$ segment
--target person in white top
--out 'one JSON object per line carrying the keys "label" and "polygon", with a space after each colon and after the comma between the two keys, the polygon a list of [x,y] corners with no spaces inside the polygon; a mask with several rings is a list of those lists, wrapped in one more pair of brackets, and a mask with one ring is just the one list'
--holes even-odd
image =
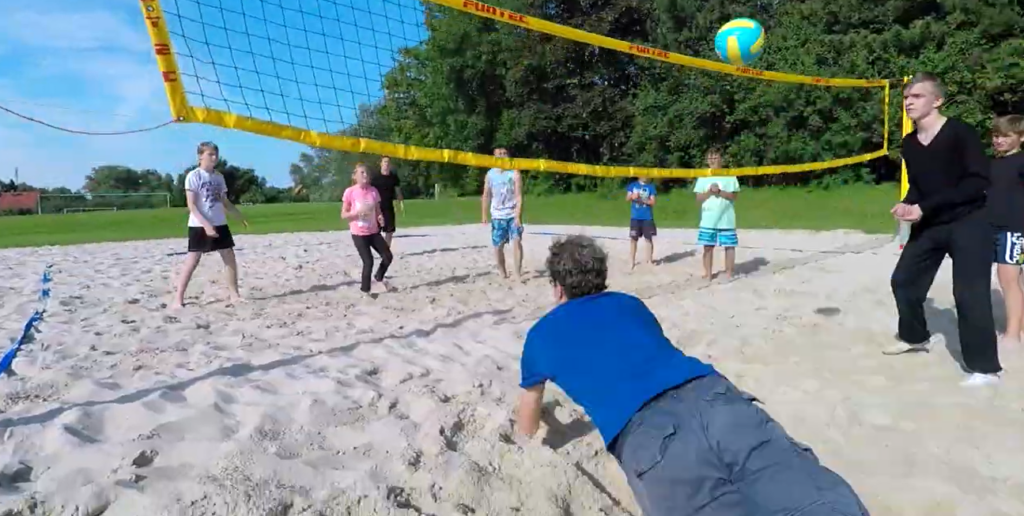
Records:
{"label": "person in white top", "polygon": [[[498,269],[503,278],[509,278],[505,263],[504,246],[512,241],[516,281],[522,281],[522,264],[523,250],[522,243],[523,225],[522,221],[523,197],[522,179],[519,170],[504,170],[500,168],[492,168],[486,174],[481,201],[482,223],[486,225],[490,214],[491,235],[492,243],[495,250]],[[501,158],[509,157],[508,149],[498,147],[494,152],[494,156]]]}
{"label": "person in white top", "polygon": [[227,197],[228,190],[224,177],[214,169],[219,160],[219,148],[212,142],[203,142],[198,146],[197,153],[200,166],[187,174],[185,182],[186,198],[189,211],[188,226],[188,253],[183,270],[178,279],[176,293],[171,308],[181,308],[184,304],[184,295],[193,274],[198,265],[203,254],[215,251],[219,253],[226,267],[227,277],[231,301],[243,301],[238,288],[238,270],[234,249],[234,242],[227,220],[226,210],[236,214],[246,228],[248,223],[240,212]]}

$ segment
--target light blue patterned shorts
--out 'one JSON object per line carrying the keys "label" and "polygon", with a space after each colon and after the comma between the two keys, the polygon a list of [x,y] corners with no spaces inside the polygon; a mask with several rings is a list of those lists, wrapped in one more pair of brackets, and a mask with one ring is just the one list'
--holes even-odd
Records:
{"label": "light blue patterned shorts", "polygon": [[699,228],[698,233],[697,244],[705,246],[738,247],[738,237],[735,229],[727,229]]}
{"label": "light blue patterned shorts", "polygon": [[516,240],[520,239],[523,233],[523,226],[516,226],[514,217],[504,219],[491,219],[491,231],[492,245],[496,247],[506,244],[511,240]]}

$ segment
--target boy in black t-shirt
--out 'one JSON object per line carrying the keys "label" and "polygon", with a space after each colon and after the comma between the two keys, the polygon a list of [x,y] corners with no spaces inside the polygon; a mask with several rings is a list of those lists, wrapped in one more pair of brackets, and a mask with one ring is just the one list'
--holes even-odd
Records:
{"label": "boy in black t-shirt", "polygon": [[891,286],[899,315],[898,334],[900,342],[882,352],[892,355],[924,350],[942,341],[942,335],[932,335],[927,326],[924,304],[935,277],[945,257],[949,254],[953,263],[953,287],[963,361],[970,374],[962,385],[985,385],[998,382],[1001,366],[999,362],[991,298],[991,269],[994,250],[991,225],[986,215],[985,203],[990,184],[990,165],[977,132],[961,120],[947,118],[938,111],[945,98],[941,81],[932,74],[921,73],[915,76],[904,88],[904,103],[908,116],[915,122],[915,130],[905,136],[902,143],[902,155],[907,168],[909,189],[904,199],[890,210],[896,218],[913,224],[909,238],[891,277]]}
{"label": "boy in black t-shirt", "polygon": [[400,209],[404,212],[404,201],[400,186],[400,180],[397,174],[390,169],[390,160],[389,156],[382,156],[380,167],[380,173],[373,176],[370,185],[377,189],[380,196],[380,206],[384,220],[381,230],[388,245],[390,247],[396,227],[396,217],[394,205],[394,201],[398,199]]}
{"label": "boy in black t-shirt", "polygon": [[988,206],[995,235],[995,262],[997,266],[997,274],[1004,299],[1007,321],[1002,343],[1009,347],[1019,347],[1021,343],[1022,322],[1024,322],[1024,291],[1020,285],[1021,267],[1024,262],[1024,154],[1019,153],[1024,135],[1024,116],[1011,115],[995,118],[992,129],[992,143],[997,156],[992,165],[992,186],[989,192]]}

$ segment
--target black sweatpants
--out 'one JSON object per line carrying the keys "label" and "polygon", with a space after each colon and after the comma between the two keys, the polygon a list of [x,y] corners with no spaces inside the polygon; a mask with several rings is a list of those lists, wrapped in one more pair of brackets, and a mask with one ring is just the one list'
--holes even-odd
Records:
{"label": "black sweatpants", "polygon": [[994,249],[993,231],[981,209],[954,222],[921,228],[914,226],[891,277],[891,285],[899,316],[898,330],[899,338],[909,344],[925,343],[930,336],[925,317],[924,304],[935,277],[946,255],[952,259],[953,292],[958,320],[959,339],[965,364],[973,373],[995,373],[1000,371],[991,298],[991,271]]}
{"label": "black sweatpants", "polygon": [[380,233],[375,233],[371,235],[352,235],[353,241],[362,261],[361,291],[366,292],[370,292],[371,288],[371,279],[373,264],[373,257],[371,251],[371,247],[381,257],[381,261],[374,279],[382,282],[393,257],[388,245]]}

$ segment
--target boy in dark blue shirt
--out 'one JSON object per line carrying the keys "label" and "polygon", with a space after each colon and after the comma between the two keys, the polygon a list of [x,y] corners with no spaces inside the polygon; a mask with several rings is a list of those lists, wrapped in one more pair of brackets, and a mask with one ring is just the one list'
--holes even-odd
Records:
{"label": "boy in dark blue shirt", "polygon": [[535,324],[528,333],[521,360],[522,392],[516,412],[516,429],[529,437],[538,431],[545,384],[551,380],[586,411],[620,465],[645,516],[697,514],[704,516],[731,516],[742,515],[861,516],[869,514],[848,483],[820,463],[810,448],[797,443],[770,416],[753,403],[754,397],[738,389],[711,366],[679,351],[665,336],[657,320],[640,299],[623,293],[606,292],[607,254],[589,237],[572,235],[551,245],[547,265],[558,305]]}
{"label": "boy in dark blue shirt", "polygon": [[626,200],[631,204],[630,238],[631,242],[630,249],[631,271],[636,265],[636,253],[638,240],[641,236],[648,242],[647,265],[653,265],[653,238],[657,232],[652,210],[656,200],[656,187],[645,178],[639,177],[637,181],[628,184]]}

